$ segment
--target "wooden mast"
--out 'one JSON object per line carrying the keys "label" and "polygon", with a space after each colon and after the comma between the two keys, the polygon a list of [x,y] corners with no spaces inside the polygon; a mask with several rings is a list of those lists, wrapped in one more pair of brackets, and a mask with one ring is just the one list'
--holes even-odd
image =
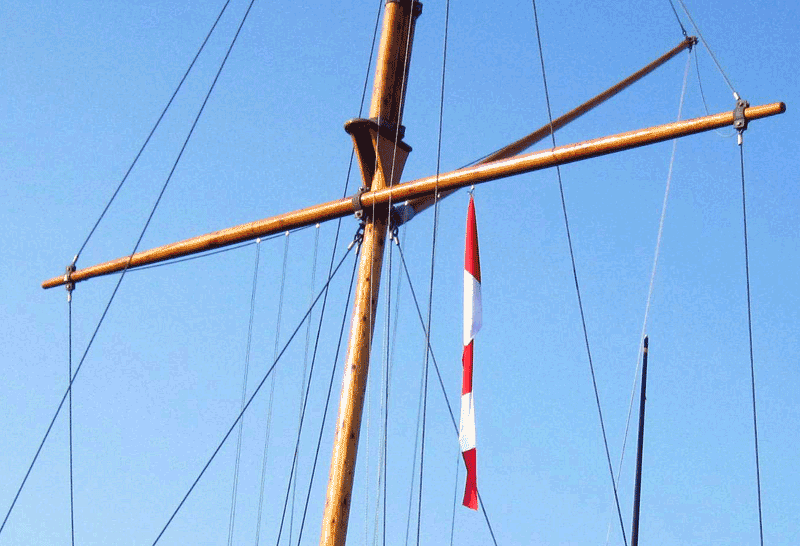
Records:
{"label": "wooden mast", "polygon": [[[363,187],[355,196],[315,206],[177,242],[50,279],[41,284],[46,289],[136,267],[185,256],[356,213],[363,221],[363,236],[339,412],[336,427],[320,544],[328,546],[344,546],[346,539],[362,413],[384,250],[391,206],[404,199],[416,200],[410,204],[416,211],[426,207],[434,192],[447,193],[466,186],[598,156],[785,112],[785,104],[778,103],[742,108],[740,121],[732,111],[577,143],[525,155],[516,155],[532,144],[623,89],[697,41],[692,37],[627,79],[528,136],[488,156],[474,166],[398,185],[410,147],[402,141],[404,130],[401,124],[415,22],[423,6],[415,0],[386,0],[369,119],[350,120],[344,127],[352,136],[363,179]],[[645,344],[645,371],[647,349]]]}
{"label": "wooden mast", "polygon": [[[357,211],[364,219],[364,229],[351,324],[338,417],[336,424],[329,479],[319,545],[344,546],[346,539],[366,383],[389,213],[389,205],[384,204]],[[371,191],[381,190],[399,181],[410,148],[400,141],[403,131],[401,124],[410,55],[416,17],[421,13],[421,4],[412,0],[389,0],[386,4],[371,104],[369,120],[352,120],[345,125],[353,139],[365,188]],[[360,209],[360,194],[354,198],[355,208]]]}

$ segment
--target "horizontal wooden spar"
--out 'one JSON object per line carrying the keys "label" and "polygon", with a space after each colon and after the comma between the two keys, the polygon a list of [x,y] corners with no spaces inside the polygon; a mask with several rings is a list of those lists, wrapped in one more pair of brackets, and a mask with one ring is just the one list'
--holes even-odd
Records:
{"label": "horizontal wooden spar", "polygon": [[[224,229],[137,253],[75,271],[70,277],[73,283],[121,271],[125,269],[143,266],[200,253],[248,241],[274,234],[353,214],[354,210],[352,199],[348,198],[309,207],[268,218]],[[66,284],[67,280],[64,275],[43,282],[42,287],[46,289]]]}
{"label": "horizontal wooden spar", "polygon": [[[362,206],[366,208],[391,202],[397,202],[415,197],[464,187],[506,177],[609,154],[719,128],[733,124],[735,114],[731,111],[618,134],[523,155],[428,177],[405,183],[389,188],[364,194],[361,199]],[[744,109],[744,117],[749,121],[785,112],[785,103],[779,102]]]}
{"label": "horizontal wooden spar", "polygon": [[[362,193],[360,201],[363,208],[384,205],[444,191],[573,162],[719,128],[733,124],[735,114],[731,111],[614,135],[514,157],[424,178],[376,191]],[[147,265],[211,250],[353,214],[356,208],[352,196],[188,239],[78,270],[71,274],[71,281],[77,282],[135,267]],[[785,103],[779,102],[746,108],[744,112],[746,119],[754,120],[785,112]],[[42,288],[50,288],[66,284],[67,278],[62,275],[43,282]]]}

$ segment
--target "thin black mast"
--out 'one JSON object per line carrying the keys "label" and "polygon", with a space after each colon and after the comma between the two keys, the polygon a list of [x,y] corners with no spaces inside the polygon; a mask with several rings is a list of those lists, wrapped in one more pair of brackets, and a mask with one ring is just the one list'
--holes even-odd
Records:
{"label": "thin black mast", "polygon": [[644,426],[646,394],[646,385],[649,337],[645,335],[643,347],[642,383],[641,387],[637,455],[634,498],[631,546],[638,546],[639,517],[640,507],[641,484]]}

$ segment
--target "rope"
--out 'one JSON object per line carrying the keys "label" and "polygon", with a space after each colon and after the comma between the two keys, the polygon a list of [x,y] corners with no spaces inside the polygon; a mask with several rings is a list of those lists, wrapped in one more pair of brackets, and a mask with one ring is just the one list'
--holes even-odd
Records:
{"label": "rope", "polygon": [[[264,495],[264,489],[266,478],[269,443],[270,437],[276,375],[273,374],[271,380],[264,445],[262,461],[262,465],[260,489],[256,524],[255,545],[259,545],[262,512]],[[283,258],[282,271],[280,285],[276,326],[274,353],[274,359],[276,358],[279,349],[280,331],[284,293],[289,243],[289,232],[286,231]]]}
{"label": "rope", "polygon": [[747,223],[745,177],[744,167],[743,144],[739,144],[740,155],[742,190],[743,227],[746,279],[747,310],[748,326],[750,367],[753,419],[754,441],[758,505],[760,544],[764,545],[760,471],[758,441],[757,415],[756,408],[756,394],[754,366],[751,301]]}
{"label": "rope", "polygon": [[[69,466],[70,488],[70,516],[71,544],[74,546],[75,542],[74,521],[74,498],[73,475],[73,431],[72,408],[72,392],[70,387],[69,392]],[[72,299],[71,292],[68,301],[68,363],[69,371],[68,380],[72,380]]]}
{"label": "rope", "polygon": [[245,405],[227,431],[200,472],[159,533],[153,543],[154,546],[160,539],[179,511],[231,434],[277,365],[280,359],[286,351],[303,324],[310,315],[316,305],[326,292],[327,289],[349,253],[351,246],[341,259],[316,297],[291,334],[273,363],[269,368],[258,384]]}
{"label": "rope", "polygon": [[[611,481],[624,543],[627,546],[627,542],[612,463],[610,455],[594,368],[590,348],[585,316],[577,273],[576,264],[570,230],[560,168],[556,166],[563,214],[574,280],[580,313],[585,344],[600,424]],[[532,0],[537,40],[538,44],[546,102],[551,129],[551,137],[554,148],[555,146],[555,139],[552,114],[547,83],[540,32],[535,0]]]}
{"label": "rope", "polygon": [[695,29],[700,39],[714,61],[720,73],[737,101],[740,98],[727,75],[703,36],[698,26],[695,22],[688,10],[683,0],[678,0],[687,16]]}
{"label": "rope", "polygon": [[[260,253],[260,247],[261,239],[256,240],[256,248],[254,270],[252,284],[249,317],[245,359],[242,386],[241,401],[240,405],[242,409],[246,402],[247,387],[251,350],[251,346],[254,317],[258,274]],[[243,431],[243,418],[239,423],[234,470],[234,474],[231,498],[231,507],[229,519],[228,538],[228,545],[231,546],[233,543],[236,503],[241,455]]]}
{"label": "rope", "polygon": [[[646,333],[650,307],[654,288],[654,284],[657,268],[669,195],[678,139],[676,138],[673,143],[661,213],[648,290],[643,321],[638,345],[634,375],[621,452],[616,483],[618,488],[623,464],[636,392],[636,388],[639,372],[639,365],[641,360],[643,343]],[[691,51],[690,51],[685,68],[678,109],[677,120],[681,119],[687,85],[689,68],[691,60]],[[607,545],[610,539],[611,523],[609,522],[606,540]]]}
{"label": "rope", "polygon": [[149,133],[116,189],[107,203],[76,255],[74,261],[76,262],[82,252],[114,200],[136,164],[150,140],[182,86],[217,25],[231,0],[227,0],[218,15],[213,24],[173,93]]}

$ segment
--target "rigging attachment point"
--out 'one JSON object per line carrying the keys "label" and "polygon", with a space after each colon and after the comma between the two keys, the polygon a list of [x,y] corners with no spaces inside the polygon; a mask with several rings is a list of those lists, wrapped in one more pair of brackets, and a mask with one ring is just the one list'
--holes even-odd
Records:
{"label": "rigging attachment point", "polygon": [[734,121],[733,126],[738,132],[737,141],[738,145],[742,146],[743,136],[742,138],[743,131],[747,129],[748,121],[744,112],[745,108],[749,107],[749,103],[745,100],[740,98],[738,94],[734,93],[737,99],[736,106],[734,110]]}
{"label": "rigging attachment point", "polygon": [[363,186],[361,186],[353,197],[352,202],[354,210],[354,215],[356,219],[363,221],[365,211],[362,205],[361,201],[361,197],[363,193],[368,190]]}
{"label": "rigging attachment point", "polygon": [[77,254],[72,262],[65,269],[64,281],[66,290],[68,294],[67,301],[70,302],[72,298],[72,292],[75,287],[75,282],[71,278],[72,273],[76,271],[76,266]]}
{"label": "rigging attachment point", "polygon": [[356,244],[360,245],[363,240],[365,228],[365,222],[362,220],[359,224],[358,228],[355,234],[353,239],[348,246],[348,250],[352,249],[352,247]]}

